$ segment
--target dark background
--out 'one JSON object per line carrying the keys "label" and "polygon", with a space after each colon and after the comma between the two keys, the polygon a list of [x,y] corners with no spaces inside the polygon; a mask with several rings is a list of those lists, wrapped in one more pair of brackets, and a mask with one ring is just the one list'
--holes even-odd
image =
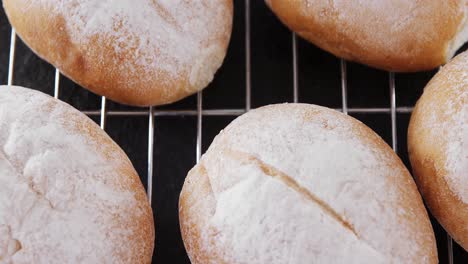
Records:
{"label": "dark background", "polygon": [[[203,93],[203,109],[244,109],[246,105],[246,3],[250,2],[251,100],[252,108],[268,104],[293,101],[293,53],[291,32],[281,24],[261,1],[234,0],[235,12],[232,39],[225,62],[210,85]],[[178,197],[187,172],[196,162],[197,117],[193,115],[181,116],[156,116],[154,136],[153,206],[156,228],[156,242],[153,263],[189,263],[180,235],[178,217]],[[333,108],[342,108],[340,64],[339,59],[298,38],[297,45],[299,98],[300,102],[317,104]],[[348,108],[390,108],[389,73],[353,63],[347,63]],[[109,116],[107,118],[106,131],[128,154],[146,187],[147,176],[148,116]],[[55,69],[34,54],[17,37],[13,84],[32,88],[53,95]],[[436,71],[406,74],[396,74],[396,107],[412,107],[421,94],[425,85],[436,72]],[[100,110],[101,98],[83,89],[61,75],[60,84],[60,98],[83,112]],[[376,131],[390,146],[392,141],[390,113],[350,113]],[[0,12],[0,84],[7,84],[9,50],[11,29],[2,8]],[[202,137],[202,152],[206,150],[216,134],[237,116],[203,116]],[[410,113],[397,113],[398,154],[409,168],[406,146],[406,134]],[[440,263],[448,263],[446,233],[433,218],[432,222],[437,239]],[[155,109],[188,110],[197,110],[196,95],[174,104]],[[454,263],[468,263],[468,254],[454,242]],[[130,107],[108,102],[108,111],[128,110],[133,111],[148,111],[140,108]],[[91,115],[92,119],[99,123],[99,115]]]}

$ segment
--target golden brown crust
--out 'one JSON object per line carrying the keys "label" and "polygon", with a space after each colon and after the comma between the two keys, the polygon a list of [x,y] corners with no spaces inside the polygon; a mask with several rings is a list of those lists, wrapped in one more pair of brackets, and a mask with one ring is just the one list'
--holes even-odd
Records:
{"label": "golden brown crust", "polygon": [[130,211],[122,211],[122,214],[127,214],[131,217],[116,217],[115,228],[132,230],[132,239],[127,242],[127,246],[133,249],[132,259],[125,259],[127,248],[122,248],[121,254],[123,262],[142,263],[151,263],[154,247],[155,230],[152,210],[140,179],[130,160],[120,147],[90,119],[83,119],[83,115],[76,111],[74,115],[67,116],[71,126],[85,136],[92,140],[96,145],[96,151],[102,152],[109,162],[116,164],[116,175],[122,175],[122,179],[117,180],[118,184],[108,182],[108,184],[115,184],[114,188],[124,191],[132,191],[137,202],[137,206]]}
{"label": "golden brown crust", "polygon": [[[204,223],[206,215],[213,215],[215,211],[216,203],[209,179],[202,164],[191,170],[188,175],[179,199],[179,216],[182,238],[187,252],[198,252],[195,254],[189,254],[190,259],[192,264],[203,264],[212,263],[227,264],[223,259],[214,252],[209,252],[203,247],[202,240],[203,231],[202,231],[200,223]],[[203,199],[197,199],[197,198],[201,192],[205,198]]]}
{"label": "golden brown crust", "polygon": [[[117,160],[116,174],[121,175],[125,177],[119,185],[115,185],[114,187],[123,191],[130,191],[134,193],[137,204],[136,208],[132,208],[131,212],[121,212],[127,213],[132,217],[127,217],[124,222],[120,216],[119,222],[115,223],[117,228],[131,230],[133,234],[132,240],[128,242],[127,246],[132,248],[133,254],[132,259],[126,260],[135,263],[151,263],[153,254],[155,237],[155,229],[153,216],[151,207],[138,174],[134,168],[132,163],[127,156],[119,146],[91,120],[84,120],[81,114],[67,116],[70,122],[73,127],[92,140],[109,161]],[[126,251],[127,249],[122,248],[121,251]],[[123,252],[121,255],[125,256]]]}
{"label": "golden brown crust", "polygon": [[[415,178],[419,188],[431,212],[456,241],[466,250],[468,249],[468,205],[453,189],[454,187],[463,188],[463,186],[450,186],[451,179],[459,175],[454,175],[451,168],[446,166],[448,155],[447,150],[449,144],[462,144],[462,142],[448,142],[454,139],[448,135],[456,129],[457,124],[452,120],[454,116],[465,111],[465,127],[466,125],[466,111],[468,87],[468,51],[455,58],[443,68],[430,82],[426,87],[422,96],[417,103],[411,118],[408,130],[408,150]],[[458,162],[467,162],[463,156],[457,156]],[[466,155],[466,148],[462,154]],[[460,184],[467,184],[467,181]]]}
{"label": "golden brown crust", "polygon": [[[206,2],[208,12],[213,10],[215,6],[222,6],[221,10],[227,13],[221,17],[225,20],[218,23],[219,28],[210,39],[203,40],[199,49],[203,51],[211,47],[216,47],[216,51],[203,57],[203,53],[198,53],[190,63],[203,65],[179,65],[178,73],[174,75],[167,72],[156,66],[147,66],[137,63],[137,60],[146,60],[135,55],[143,52],[160,54],[160,51],[138,51],[135,45],[125,44],[124,50],[116,49],[115,44],[121,36],[103,33],[94,35],[80,44],[73,40],[75,32],[71,29],[67,21],[68,17],[52,11],[50,6],[30,0],[3,0],[3,5],[10,22],[23,41],[36,53],[42,58],[58,68],[63,74],[87,89],[121,103],[139,106],[160,105],[174,102],[190,95],[206,87],[217,69],[221,64],[227,49],[231,32],[233,7],[232,0],[221,0],[216,3]],[[175,59],[162,59],[157,63],[164,64],[171,63],[176,64],[180,63]],[[131,32],[137,43],[152,36],[143,36],[139,41],[137,33]],[[191,71],[200,71],[200,79],[192,80],[194,72]],[[168,27],[176,29],[177,25],[172,24]],[[186,44],[177,42],[171,45],[182,45]],[[206,13],[207,16],[215,14]],[[107,11],[112,14],[112,9]],[[161,36],[169,38],[173,36]]]}
{"label": "golden brown crust", "polygon": [[[282,0],[266,0],[268,4],[281,21],[291,29],[307,40],[339,57],[369,65],[374,67],[391,71],[417,71],[431,69],[444,63],[448,60],[447,56],[454,56],[447,50],[460,47],[451,47],[451,42],[468,24],[465,24],[467,4],[466,0],[453,0],[395,1],[391,0],[377,1],[363,1],[359,4],[353,1],[299,0],[288,1]],[[456,45],[464,44],[458,40]],[[465,34],[463,42],[468,40]]]}

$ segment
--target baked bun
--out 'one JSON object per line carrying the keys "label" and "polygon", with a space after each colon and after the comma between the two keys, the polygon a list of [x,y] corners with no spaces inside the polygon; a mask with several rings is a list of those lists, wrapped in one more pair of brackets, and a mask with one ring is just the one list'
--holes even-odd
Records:
{"label": "baked bun", "polygon": [[351,117],[327,108],[303,104],[283,104],[264,107],[251,111],[235,120],[217,136],[199,163],[189,173],[184,184],[179,203],[179,213],[182,235],[190,258],[193,264],[222,263],[251,263],[292,264],[310,261],[317,263],[437,263],[437,254],[434,234],[420,196],[410,174],[397,156],[387,144],[369,128]]}
{"label": "baked bun", "polygon": [[173,102],[197,92],[207,86],[222,63],[225,56],[231,32],[233,13],[232,0],[209,0],[191,1],[173,0],[169,1],[153,0],[117,0],[113,1],[91,0],[3,0],[4,8],[13,27],[24,42],[41,57],[59,69],[65,75],[81,85],[96,93],[121,103],[139,106],[159,105]]}
{"label": "baked bun", "polygon": [[154,231],[152,213],[142,185],[136,172],[125,154],[100,127],[83,114],[62,102],[39,92],[19,87],[9,86],[0,86],[0,263],[150,263],[153,251]]}
{"label": "baked bun", "polygon": [[301,1],[297,0],[266,0],[268,5],[284,24],[301,36],[319,47],[340,57],[385,70],[401,72],[411,72],[431,69],[447,62],[468,39],[468,0],[384,0],[340,1],[318,0]]}
{"label": "baked bun", "polygon": [[409,155],[416,182],[431,212],[456,241],[466,250],[468,250],[468,52],[464,52],[456,57],[438,72],[426,87],[423,94],[417,103],[410,120],[408,132],[408,145]]}

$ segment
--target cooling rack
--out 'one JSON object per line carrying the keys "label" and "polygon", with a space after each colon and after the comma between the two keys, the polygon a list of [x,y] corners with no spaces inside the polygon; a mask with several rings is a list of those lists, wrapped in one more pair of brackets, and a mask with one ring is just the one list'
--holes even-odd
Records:
{"label": "cooling rack", "polygon": [[[132,159],[133,163],[138,163],[137,169],[146,188],[149,201],[153,203],[155,214],[157,235],[156,248],[153,262],[189,263],[178,231],[177,206],[177,201],[172,202],[171,206],[156,206],[155,200],[161,201],[165,197],[153,198],[153,188],[159,189],[159,180],[163,180],[155,170],[158,166],[163,167],[168,164],[158,164],[155,160],[155,152],[164,155],[158,148],[165,142],[164,133],[157,133],[157,127],[171,126],[172,119],[159,122],[157,118],[185,118],[183,122],[193,122],[195,127],[192,140],[187,144],[194,158],[184,163],[191,165],[199,160],[202,152],[206,149],[214,135],[219,131],[220,125],[208,128],[204,123],[211,117],[226,117],[228,121],[268,101],[261,97],[260,103],[254,105],[252,92],[265,82],[253,81],[257,69],[272,62],[267,59],[276,56],[269,54],[265,62],[257,59],[256,64],[252,62],[259,50],[263,52],[266,48],[260,45],[275,45],[279,42],[284,43],[278,48],[288,55],[287,67],[291,68],[288,72],[288,91],[292,96],[274,98],[271,102],[300,102],[321,104],[358,118],[367,115],[377,115],[387,123],[378,130],[382,136],[403,159],[407,165],[406,146],[398,143],[401,139],[406,144],[406,134],[397,131],[407,129],[400,122],[407,122],[414,105],[397,105],[397,96],[396,74],[391,72],[379,72],[335,58],[305,42],[282,26],[267,9],[262,1],[236,0],[233,38],[225,64],[234,66],[242,77],[244,83],[236,88],[244,90],[242,95],[235,94],[237,102],[243,101],[240,107],[218,107],[220,103],[214,103],[216,107],[204,108],[204,93],[209,93],[215,89],[223,89],[227,82],[216,77],[214,87],[198,93],[176,107],[154,107],[144,108],[120,107],[103,97],[91,97],[94,101],[98,100],[98,107],[80,109],[109,133],[113,132],[115,125],[109,129],[107,120],[113,117],[144,118],[146,132],[142,133],[141,129],[132,130],[132,126],[126,128],[126,133],[138,138],[145,137],[145,147],[137,150],[146,152],[146,161]],[[314,49],[313,54],[322,54],[325,61],[333,60],[336,67],[326,73],[334,76],[339,83],[339,87],[332,92],[335,103],[322,102],[300,94],[307,91],[307,76],[309,71],[303,69],[308,59],[302,59],[302,52],[306,49]],[[363,107],[350,105],[349,90],[349,67],[357,67],[367,74],[360,74],[361,78],[385,79],[386,87],[378,92],[386,93],[384,105]],[[435,228],[438,244],[440,263],[466,263],[467,253],[450,238],[435,221],[431,219]],[[14,29],[9,29],[6,20],[2,20],[9,31],[9,43],[0,51],[0,55],[8,54],[8,61],[6,83],[10,85],[16,84],[15,70],[22,66],[16,64],[26,64],[29,60],[15,61],[20,55],[17,50],[19,40],[16,35]],[[56,68],[53,73],[53,91],[49,93],[60,100],[66,78]],[[171,183],[170,194],[176,200],[187,169],[183,168],[176,183]],[[415,78],[419,80],[418,90],[419,96],[425,83],[434,72],[423,75],[410,75],[401,77],[407,79]],[[158,225],[158,216],[169,208],[171,212],[162,226]],[[281,39],[265,40],[265,36],[270,34],[281,35]],[[275,73],[260,74],[273,80],[269,83],[275,82]],[[215,101],[220,92],[209,95],[211,101]],[[169,231],[165,230],[164,223],[172,222]],[[252,42],[262,38],[261,44],[252,46]],[[244,58],[238,60],[229,59],[240,55]],[[399,114],[405,114],[404,120],[400,121]],[[0,42],[7,42],[8,38],[4,37]],[[309,58],[315,59],[309,51]],[[257,26],[258,32],[251,29]],[[403,89],[398,93],[406,93]],[[177,162],[169,166],[177,166]],[[165,179],[171,175],[163,175]],[[124,151],[130,151],[123,146]],[[204,133],[211,134],[204,137]],[[50,71],[54,69],[45,67]],[[410,85],[415,84],[410,80]],[[366,120],[360,120],[367,124]]]}

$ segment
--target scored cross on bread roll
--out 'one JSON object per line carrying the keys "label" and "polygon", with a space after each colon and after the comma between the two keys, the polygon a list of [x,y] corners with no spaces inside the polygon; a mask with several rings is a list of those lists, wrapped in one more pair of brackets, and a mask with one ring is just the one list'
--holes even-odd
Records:
{"label": "scored cross on bread roll", "polygon": [[455,53],[468,39],[468,0],[318,0],[266,0],[267,4],[283,23],[302,37],[323,49],[345,59],[358,62],[389,71],[408,72],[432,69],[448,61]]}
{"label": "scored cross on bread roll", "polygon": [[3,0],[4,8],[10,22],[23,41],[42,58],[56,67],[65,75],[87,89],[121,103],[140,106],[167,104],[179,100],[204,88],[211,82],[215,73],[221,65],[224,59],[231,33],[233,13],[232,0],[199,0],[195,1],[177,0],[40,0]]}
{"label": "scored cross on bread roll", "polygon": [[0,86],[0,263],[35,263],[39,264],[64,263],[150,263],[154,244],[154,231],[152,211],[139,178],[128,157],[111,138],[90,119],[67,104],[39,92],[19,87],[9,86]]}
{"label": "scored cross on bread roll", "polygon": [[267,263],[271,264],[336,263],[437,263],[437,251],[433,232],[425,209],[412,177],[398,157],[386,143],[370,129],[353,118],[327,108],[302,104],[283,104],[264,107],[251,111],[236,119],[218,135],[200,161],[188,174],[181,193],[179,205],[180,224],[185,246],[193,264],[223,264]]}

